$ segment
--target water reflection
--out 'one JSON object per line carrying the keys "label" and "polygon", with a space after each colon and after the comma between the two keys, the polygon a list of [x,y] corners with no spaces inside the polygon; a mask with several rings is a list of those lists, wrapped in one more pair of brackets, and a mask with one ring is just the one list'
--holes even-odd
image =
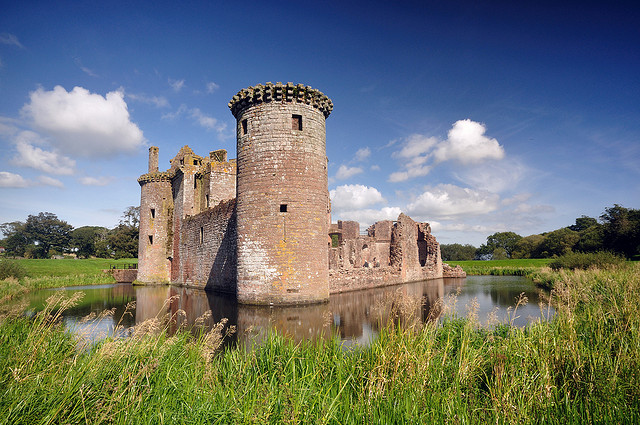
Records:
{"label": "water reflection", "polygon": [[[456,307],[459,315],[465,315],[465,307],[476,297],[479,304],[478,316],[481,322],[486,324],[488,315],[498,307],[498,317],[505,318],[509,307],[514,305],[515,299],[522,291],[529,299],[529,305],[519,308],[515,326],[525,326],[530,316],[536,318],[540,317],[539,307],[540,293],[531,282],[521,277],[489,276],[471,276],[465,279],[439,279],[396,286],[332,295],[328,303],[302,307],[239,306],[233,299],[216,294],[190,288],[163,286],[132,286],[128,284],[106,285],[62,289],[70,294],[81,290],[85,295],[81,302],[64,314],[65,325],[74,332],[90,334],[93,339],[113,334],[117,324],[126,329],[150,319],[172,317],[168,327],[171,333],[182,327],[198,332],[197,323],[209,329],[223,318],[229,319],[226,326],[236,326],[237,332],[227,339],[227,344],[242,343],[249,347],[259,343],[274,329],[296,341],[306,339],[339,337],[345,345],[366,344],[378,335],[380,327],[389,321],[395,310],[402,309],[405,315],[411,315],[423,321],[440,317],[442,304],[437,300],[459,291]],[[26,314],[34,314],[57,289],[39,291],[28,295],[29,308]],[[99,322],[82,323],[81,319],[91,313],[98,314],[106,309],[114,309],[114,313]],[[127,304],[136,300],[136,306],[132,314],[124,314]]]}

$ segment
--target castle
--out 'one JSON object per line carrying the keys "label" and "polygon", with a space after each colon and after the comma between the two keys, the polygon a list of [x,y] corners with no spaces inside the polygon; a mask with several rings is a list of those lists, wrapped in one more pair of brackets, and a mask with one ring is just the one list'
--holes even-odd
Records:
{"label": "castle", "polygon": [[396,222],[378,221],[362,236],[358,222],[342,221],[332,225],[328,188],[325,121],[333,110],[332,101],[320,91],[304,85],[266,83],[243,89],[229,101],[229,108],[236,119],[237,159],[228,159],[226,150],[214,150],[206,158],[197,155],[185,145],[171,161],[168,171],[158,171],[158,147],[149,148],[149,170],[138,179],[141,189],[139,256],[137,281],[143,283],[169,282],[232,294],[240,303],[281,305],[326,302],[330,293],[442,277],[446,275],[459,276],[465,273],[442,264],[439,246],[427,223],[417,223],[402,213]]}

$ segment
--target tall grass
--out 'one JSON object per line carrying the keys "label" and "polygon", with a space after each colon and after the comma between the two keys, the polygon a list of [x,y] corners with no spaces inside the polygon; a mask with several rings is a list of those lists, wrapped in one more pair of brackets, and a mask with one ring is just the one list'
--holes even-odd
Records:
{"label": "tall grass", "polygon": [[639,423],[640,411],[640,264],[629,264],[608,270],[559,271],[551,298],[557,314],[547,322],[541,320],[521,330],[506,322],[483,328],[478,323],[477,308],[472,304],[466,317],[455,316],[450,307],[456,298],[444,300],[442,320],[422,323],[414,317],[418,301],[397,296],[371,312],[391,319],[370,346],[344,350],[337,339],[306,341],[297,344],[274,333],[251,350],[240,347],[221,351],[222,323],[210,331],[180,332],[171,337],[164,331],[172,317],[156,319],[138,327],[129,338],[110,338],[94,346],[80,344],[57,323],[57,312],[74,301],[53,298],[45,311],[32,321],[7,313],[0,325],[0,423],[496,423]]}

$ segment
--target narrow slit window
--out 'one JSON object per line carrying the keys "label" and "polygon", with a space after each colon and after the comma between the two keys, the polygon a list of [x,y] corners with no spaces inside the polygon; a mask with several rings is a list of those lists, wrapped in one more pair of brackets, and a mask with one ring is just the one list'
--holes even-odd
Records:
{"label": "narrow slit window", "polygon": [[242,135],[246,135],[247,133],[247,128],[248,124],[247,123],[247,119],[243,119],[241,123],[242,127]]}
{"label": "narrow slit window", "polygon": [[151,218],[154,219],[155,217],[155,209],[153,208],[150,209]]}
{"label": "narrow slit window", "polygon": [[197,180],[198,179],[194,178],[194,186],[193,184],[194,189],[197,189]]}
{"label": "narrow slit window", "polygon": [[210,201],[208,193],[206,196],[205,194],[206,202],[206,207],[209,208],[210,206]]}
{"label": "narrow slit window", "polygon": [[153,235],[149,235],[148,238],[149,236],[149,244],[152,245],[153,243]]}
{"label": "narrow slit window", "polygon": [[281,204],[280,207],[280,212],[285,213],[287,212],[287,204]]}
{"label": "narrow slit window", "polygon": [[200,229],[200,237],[199,241],[201,245],[202,244],[204,239],[204,229],[202,226]]}
{"label": "narrow slit window", "polygon": [[303,116],[294,114],[293,116],[292,114],[292,130],[297,130],[302,131],[303,127],[302,126],[302,117]]}

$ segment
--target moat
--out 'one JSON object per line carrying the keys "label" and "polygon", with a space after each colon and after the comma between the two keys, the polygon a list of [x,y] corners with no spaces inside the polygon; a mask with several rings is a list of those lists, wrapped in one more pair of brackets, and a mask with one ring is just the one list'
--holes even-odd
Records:
{"label": "moat", "polygon": [[[440,317],[443,309],[440,299],[460,316],[465,316],[474,299],[478,299],[477,317],[482,324],[510,321],[517,326],[526,326],[530,321],[552,317],[554,310],[546,305],[541,312],[540,302],[544,303],[544,294],[529,279],[512,276],[470,276],[463,279],[439,279],[332,295],[328,303],[299,307],[272,307],[240,305],[235,300],[202,290],[170,286],[136,286],[121,284],[41,290],[30,294],[18,302],[25,303],[27,314],[32,315],[41,308],[48,297],[61,291],[70,296],[76,292],[84,292],[84,296],[78,304],[64,313],[64,324],[70,330],[96,340],[112,334],[119,324],[119,333],[126,334],[130,328],[149,319],[173,316],[175,321],[168,327],[171,333],[181,326],[192,328],[198,318],[205,316],[204,326],[211,327],[223,318],[228,318],[227,326],[232,325],[238,330],[227,340],[228,345],[241,341],[250,345],[260,341],[267,332],[274,330],[285,334],[297,341],[301,339],[339,337],[345,345],[366,344],[378,335],[378,330],[388,319],[392,304],[398,306],[398,299],[423,300],[422,305],[418,302],[410,303],[409,310],[423,321]],[[91,313],[98,314],[107,309],[115,309],[114,314],[98,322],[82,320]],[[519,306],[514,316],[512,308],[521,292],[528,298],[528,304]],[[130,314],[124,314],[127,304],[136,301]]]}

